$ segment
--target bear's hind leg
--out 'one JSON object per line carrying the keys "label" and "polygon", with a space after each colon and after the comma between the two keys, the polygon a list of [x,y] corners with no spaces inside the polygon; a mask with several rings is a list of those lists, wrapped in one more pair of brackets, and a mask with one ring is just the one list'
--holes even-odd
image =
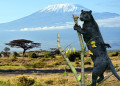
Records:
{"label": "bear's hind leg", "polygon": [[97,83],[101,82],[104,78],[103,72],[99,77],[99,80],[98,78]]}
{"label": "bear's hind leg", "polygon": [[[96,86],[96,82],[102,81],[104,78],[103,74],[107,67],[107,62],[104,60],[100,58],[97,58],[94,63],[94,67],[92,73],[92,84],[89,86]],[[100,76],[100,77],[97,81],[98,76]]]}
{"label": "bear's hind leg", "polygon": [[93,68],[92,77],[92,84],[89,86],[96,86],[97,79],[98,77],[97,72],[95,67]]}

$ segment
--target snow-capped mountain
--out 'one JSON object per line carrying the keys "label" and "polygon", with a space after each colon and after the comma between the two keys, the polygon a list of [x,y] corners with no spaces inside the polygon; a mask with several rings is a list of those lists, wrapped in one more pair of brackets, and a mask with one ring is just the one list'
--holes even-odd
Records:
{"label": "snow-capped mountain", "polygon": [[88,10],[88,9],[84,7],[79,5],[69,4],[58,4],[54,5],[50,5],[46,7],[39,11],[42,12],[55,12],[60,13],[73,12],[80,12],[81,8],[84,8],[84,10]]}
{"label": "snow-capped mountain", "polygon": [[[63,41],[63,44],[61,45],[65,46],[68,44],[69,44],[74,41],[78,40],[77,36],[76,31],[73,30],[74,22],[72,16],[74,14],[78,15],[79,16],[81,12],[81,9],[86,10],[93,10],[84,7],[80,5],[72,4],[57,4],[55,5],[50,5],[30,15],[17,20],[12,21],[7,23],[1,23],[0,26],[0,31],[1,29],[0,36],[0,40],[1,42],[0,47],[3,47],[3,43],[5,43],[15,39],[29,39],[37,42],[41,42],[42,43],[42,47],[43,49],[47,49],[52,47],[56,47],[56,36],[59,32],[63,39],[60,41]],[[106,42],[109,43],[113,45],[113,48],[111,49],[116,49],[120,48],[118,45],[120,45],[119,40],[120,34],[120,15],[115,13],[105,12],[100,13],[98,12],[94,12],[94,9],[92,14],[100,26],[101,31]],[[74,45],[78,47],[79,43],[79,40],[77,44]],[[115,43],[119,44],[117,45],[118,46],[112,44],[117,44]],[[79,21],[80,23],[81,25],[81,21]]]}
{"label": "snow-capped mountain", "polygon": [[[68,4],[58,4],[56,5],[50,5],[42,9],[37,12],[34,13],[30,15],[17,20],[6,23],[4,23],[0,24],[0,30],[16,30],[24,28],[32,28],[49,26],[49,27],[58,25],[63,24],[65,24],[67,22],[73,22],[72,14],[73,16],[73,14],[80,15],[81,9],[88,10],[90,10],[80,5]],[[120,16],[119,14],[106,12],[101,13],[95,12],[93,10],[93,14],[96,20],[97,19],[102,19],[113,18],[119,16]]]}

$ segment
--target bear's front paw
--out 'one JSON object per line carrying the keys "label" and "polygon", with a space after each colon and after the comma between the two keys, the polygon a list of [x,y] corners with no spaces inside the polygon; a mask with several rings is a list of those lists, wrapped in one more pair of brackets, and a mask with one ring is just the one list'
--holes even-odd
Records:
{"label": "bear's front paw", "polygon": [[81,28],[81,26],[76,24],[74,26],[74,30],[82,29]]}

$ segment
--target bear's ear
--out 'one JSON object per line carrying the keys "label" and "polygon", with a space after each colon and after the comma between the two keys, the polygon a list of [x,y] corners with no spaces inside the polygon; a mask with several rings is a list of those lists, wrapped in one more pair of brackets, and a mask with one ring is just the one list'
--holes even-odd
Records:
{"label": "bear's ear", "polygon": [[83,12],[83,9],[81,9],[81,12]]}
{"label": "bear's ear", "polygon": [[91,13],[92,13],[92,10],[88,11]]}

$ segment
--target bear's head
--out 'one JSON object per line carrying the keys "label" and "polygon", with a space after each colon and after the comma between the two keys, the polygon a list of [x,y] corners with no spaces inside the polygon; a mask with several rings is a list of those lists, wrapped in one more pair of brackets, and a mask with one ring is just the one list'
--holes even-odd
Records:
{"label": "bear's head", "polygon": [[93,17],[91,13],[93,12],[91,10],[89,11],[85,11],[81,10],[80,19],[82,21],[90,21],[94,18]]}

